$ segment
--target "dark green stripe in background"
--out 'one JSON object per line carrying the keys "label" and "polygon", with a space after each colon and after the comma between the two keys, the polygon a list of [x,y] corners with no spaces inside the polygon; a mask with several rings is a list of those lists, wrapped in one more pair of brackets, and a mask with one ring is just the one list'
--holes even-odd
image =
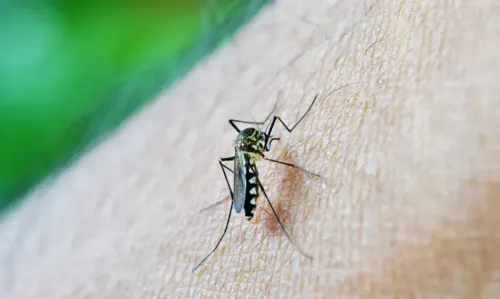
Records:
{"label": "dark green stripe in background", "polygon": [[140,1],[136,0],[113,4],[91,1],[84,4],[71,4],[64,1],[34,1],[30,4],[0,4],[0,209],[20,198],[33,186],[59,169],[115,128],[127,117],[181,77],[200,59],[230,37],[242,25],[257,13],[268,0],[215,0],[211,1],[191,0]]}

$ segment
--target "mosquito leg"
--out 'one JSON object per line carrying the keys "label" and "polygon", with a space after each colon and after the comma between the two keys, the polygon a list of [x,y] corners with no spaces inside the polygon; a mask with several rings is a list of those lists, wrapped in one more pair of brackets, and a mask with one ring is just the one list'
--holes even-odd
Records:
{"label": "mosquito leg", "polygon": [[[273,215],[265,209],[263,208],[259,208],[261,209],[270,217],[274,217],[274,215]],[[267,237],[271,232],[271,230],[268,230],[264,235],[262,239],[266,239]]]}
{"label": "mosquito leg", "polygon": [[271,145],[273,141],[280,141],[280,138],[278,137],[270,137],[266,147],[266,151],[270,151],[271,149]]}
{"label": "mosquito leg", "polygon": [[[235,123],[249,124],[254,125],[262,125],[266,123],[270,118],[276,110],[277,103],[276,102],[273,108],[270,113],[266,116],[265,120],[259,122],[255,121],[246,121],[242,120],[230,119],[229,122],[234,129],[238,132],[242,131],[237,127]],[[281,106],[277,109],[279,110],[281,107]]]}
{"label": "mosquito leg", "polygon": [[235,157],[236,156],[232,156],[232,157],[221,158],[219,159],[219,163],[220,165],[224,176],[228,187],[230,192],[231,198],[232,199],[234,198],[233,191],[229,182],[225,169],[227,169],[234,173],[227,165],[223,164],[223,162],[232,161],[234,161]]}
{"label": "mosquito leg", "polygon": [[271,123],[267,132],[268,139],[270,137],[275,124],[277,120],[283,125],[288,132],[292,132],[302,121],[311,109],[315,102],[319,94],[318,95],[317,93],[312,102],[306,111],[302,116],[297,122],[297,123],[290,128],[287,126],[279,116],[274,116],[274,117]]}
{"label": "mosquito leg", "polygon": [[[293,240],[288,233],[278,216],[266,192],[263,186],[258,177],[255,178],[257,178],[257,182],[265,197],[275,217],[289,241],[299,252],[310,260],[313,260],[312,256],[309,255],[304,252]],[[258,173],[254,165],[252,168],[253,168],[254,173]]]}
{"label": "mosquito leg", "polygon": [[201,213],[205,211],[213,208],[223,203],[227,200],[227,197],[224,198],[206,207],[199,210],[198,212]]}
{"label": "mosquito leg", "polygon": [[296,165],[291,163],[280,161],[272,159],[265,157],[264,158],[264,159],[271,162],[280,164],[291,167],[298,169],[307,173],[314,176],[319,177],[320,177],[320,175],[307,170]]}
{"label": "mosquito leg", "polygon": [[[219,163],[223,172],[227,185],[230,191],[231,197],[232,200],[233,196],[233,192],[230,185],[227,175],[225,171],[227,170],[234,174],[234,171],[226,165],[221,162],[224,161],[230,161],[234,160],[234,155],[233,157],[223,158],[219,160]],[[206,207],[199,210],[198,212],[200,213],[204,211],[208,210],[225,202],[227,197],[214,203]]]}
{"label": "mosquito leg", "polygon": [[[277,120],[283,125],[288,132],[292,132],[295,128],[295,127],[299,125],[311,109],[317,99],[317,97],[320,95],[318,94],[317,93],[312,102],[306,111],[302,116],[297,122],[295,125],[290,128],[287,126],[279,116],[274,116],[274,117],[268,128],[267,133],[267,139],[269,139],[271,135],[274,125]],[[355,82],[353,83],[349,83],[339,87],[335,89],[326,96],[325,98],[330,96],[333,93],[341,89],[351,85],[355,84],[360,82]]]}
{"label": "mosquito leg", "polygon": [[230,209],[228,217],[226,223],[223,233],[217,242],[215,246],[212,250],[197,266],[193,268],[192,273],[194,274],[195,271],[212,255],[218,247],[219,246],[227,231],[229,224],[233,208],[233,201],[231,201]]}

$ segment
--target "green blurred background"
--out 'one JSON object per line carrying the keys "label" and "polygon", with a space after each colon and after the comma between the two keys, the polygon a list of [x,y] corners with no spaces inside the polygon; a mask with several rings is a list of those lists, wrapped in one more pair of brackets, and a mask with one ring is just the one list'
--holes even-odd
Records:
{"label": "green blurred background", "polygon": [[210,1],[192,0],[125,1],[120,4],[92,1],[81,4],[64,1],[30,1],[20,4],[5,2],[0,5],[0,209],[4,208],[21,198],[29,189],[48,176],[55,173],[85,150],[92,146],[120,124],[123,120],[181,77],[198,61],[227,39],[243,24],[257,13],[268,0],[216,0]]}

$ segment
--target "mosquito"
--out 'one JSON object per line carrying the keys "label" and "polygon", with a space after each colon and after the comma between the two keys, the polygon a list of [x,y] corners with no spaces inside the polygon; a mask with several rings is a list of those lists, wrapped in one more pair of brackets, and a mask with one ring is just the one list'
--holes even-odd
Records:
{"label": "mosquito", "polygon": [[[213,249],[192,271],[194,273],[216,250],[227,232],[233,208],[238,214],[244,209],[245,217],[249,222],[254,216],[260,189],[261,190],[275,217],[290,243],[303,255],[311,261],[312,257],[304,252],[292,239],[279,218],[259,178],[256,162],[262,160],[280,164],[298,169],[305,172],[311,176],[321,177],[317,174],[309,171],[294,164],[267,158],[264,153],[271,151],[272,142],[281,139],[271,135],[277,121],[290,133],[299,125],[309,112],[314,104],[319,94],[316,95],[306,111],[294,126],[289,127],[279,116],[275,115],[265,131],[259,130],[258,125],[265,125],[273,113],[273,111],[261,122],[230,119],[229,123],[238,133],[234,143],[235,155],[230,157],[220,158],[219,163],[228,187],[231,198],[231,204],[224,230]],[[251,127],[242,130],[235,124],[237,123],[257,126],[257,128]],[[234,180],[232,189],[226,171],[233,173]],[[230,162],[234,162],[233,170],[223,162]],[[207,207],[210,208],[222,202],[222,201]]]}

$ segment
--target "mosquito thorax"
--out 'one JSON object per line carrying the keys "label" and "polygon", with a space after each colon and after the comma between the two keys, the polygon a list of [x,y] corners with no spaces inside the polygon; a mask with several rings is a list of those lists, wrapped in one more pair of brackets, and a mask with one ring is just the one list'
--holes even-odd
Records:
{"label": "mosquito thorax", "polygon": [[264,132],[254,128],[246,128],[238,133],[235,142],[235,146],[236,150],[253,153],[262,154],[265,149],[265,143],[266,135]]}

